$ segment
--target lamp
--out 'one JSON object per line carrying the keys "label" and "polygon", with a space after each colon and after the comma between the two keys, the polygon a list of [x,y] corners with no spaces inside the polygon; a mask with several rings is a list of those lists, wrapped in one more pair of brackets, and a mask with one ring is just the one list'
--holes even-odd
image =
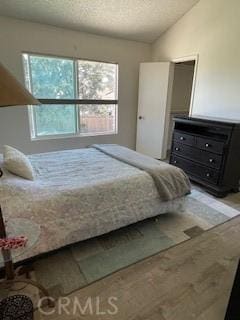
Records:
{"label": "lamp", "polygon": [[[0,63],[0,107],[18,106],[27,105],[31,105],[40,104],[40,102],[33,97],[25,88],[22,84],[20,84],[8,70]],[[1,177],[3,173],[0,167],[0,177]]]}
{"label": "lamp", "polygon": [[25,88],[22,84],[20,84],[6,68],[0,63],[0,107],[14,106],[25,105],[31,105],[40,104],[40,102],[33,97]]}
{"label": "lamp", "polygon": [[[23,85],[19,83],[11,73],[0,63],[0,107],[20,106],[25,105],[34,105],[41,103],[36,99],[27,91]],[[17,279],[13,280],[15,276],[13,264],[11,256],[11,244],[13,245],[12,247],[15,248],[24,244],[25,239],[22,237],[8,239],[7,235],[1,207],[0,205],[0,239],[2,240],[0,243],[2,250],[6,274],[6,279],[16,282],[24,282],[33,285],[37,287],[43,292],[45,296],[49,296],[47,290],[39,284],[31,280],[19,280]],[[3,174],[1,167],[0,169],[0,178]]]}
{"label": "lamp", "polygon": [[[25,88],[23,85],[19,83],[9,71],[0,63],[0,107],[4,107],[15,106],[25,105],[40,104],[40,102],[33,97]],[[5,263],[6,273],[8,278],[13,278],[13,266],[11,260],[10,250],[6,250],[2,249]],[[0,238],[6,238],[6,232],[2,212],[0,205]],[[3,174],[1,167],[0,169],[0,178]]]}

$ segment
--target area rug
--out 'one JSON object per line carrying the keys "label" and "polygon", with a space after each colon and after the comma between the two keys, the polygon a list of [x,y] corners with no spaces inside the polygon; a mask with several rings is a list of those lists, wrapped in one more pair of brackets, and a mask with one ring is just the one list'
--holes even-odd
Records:
{"label": "area rug", "polygon": [[47,257],[40,259],[34,263],[35,277],[42,284],[49,289],[50,293],[53,297],[63,296],[90,284],[119,270],[160,252],[170,247],[197,236],[201,234],[205,231],[226,221],[240,214],[239,210],[229,206],[220,201],[197,190],[193,190],[191,194],[187,198],[183,211],[169,213],[137,223],[102,236],[73,245]]}
{"label": "area rug", "polygon": [[90,284],[119,270],[160,252],[170,247],[192,238],[200,235],[207,230],[224,222],[240,214],[239,210],[229,206],[225,203],[197,190],[193,190],[191,194],[187,197],[184,209],[180,212],[173,212],[140,222],[135,224],[96,238],[79,243],[58,251],[58,252],[41,259],[34,263],[34,271],[36,279],[50,291],[51,296],[56,297],[67,295],[74,291]]}

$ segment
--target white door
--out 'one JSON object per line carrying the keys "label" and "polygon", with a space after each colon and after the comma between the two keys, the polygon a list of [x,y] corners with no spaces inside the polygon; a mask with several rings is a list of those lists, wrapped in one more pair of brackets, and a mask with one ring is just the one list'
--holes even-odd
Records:
{"label": "white door", "polygon": [[139,84],[138,111],[137,126],[137,135],[136,150],[141,153],[145,154],[158,159],[162,159],[166,158],[167,146],[168,130],[171,104],[172,88],[174,68],[173,64],[169,62],[152,62],[148,63],[140,63]]}

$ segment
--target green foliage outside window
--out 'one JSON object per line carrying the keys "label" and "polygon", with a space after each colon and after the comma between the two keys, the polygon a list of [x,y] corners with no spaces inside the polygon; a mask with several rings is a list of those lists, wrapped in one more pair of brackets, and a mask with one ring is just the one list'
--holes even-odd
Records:
{"label": "green foliage outside window", "polygon": [[[24,58],[25,78],[28,89],[32,92],[34,96],[40,99],[74,99],[117,100],[117,65],[114,64],[90,61],[59,58],[24,54]],[[32,114],[34,130],[36,136],[63,134],[74,134],[78,131],[87,133],[92,131],[99,132],[116,131],[116,107],[111,105],[94,105],[89,103],[89,105],[42,105],[32,107]]]}

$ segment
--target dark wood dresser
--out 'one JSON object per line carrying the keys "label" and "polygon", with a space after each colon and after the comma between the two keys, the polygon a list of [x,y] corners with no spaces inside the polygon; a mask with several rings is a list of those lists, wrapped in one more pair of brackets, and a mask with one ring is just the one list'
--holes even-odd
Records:
{"label": "dark wood dresser", "polygon": [[238,192],[239,188],[240,170],[240,122],[221,121],[209,118],[204,119],[188,117],[174,117],[175,124],[170,159],[170,163],[183,169],[188,174],[189,178],[195,182],[200,183],[208,192],[220,197],[226,196],[228,192]]}

